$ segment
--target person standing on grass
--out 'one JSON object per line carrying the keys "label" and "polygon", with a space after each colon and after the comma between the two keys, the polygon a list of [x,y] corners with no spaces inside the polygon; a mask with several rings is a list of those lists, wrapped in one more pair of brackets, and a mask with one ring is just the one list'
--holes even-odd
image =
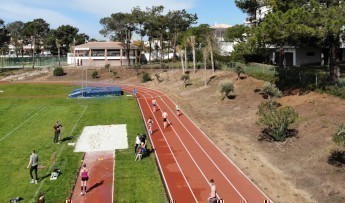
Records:
{"label": "person standing on grass", "polygon": [[216,190],[216,186],[213,179],[210,179],[209,183],[211,187],[211,190],[209,198],[208,197],[209,203],[217,203]]}
{"label": "person standing on grass", "polygon": [[89,179],[89,175],[88,170],[86,167],[86,164],[84,163],[82,168],[80,172],[81,180],[81,191],[80,195],[85,195],[87,191],[87,183]]}
{"label": "person standing on grass", "polygon": [[59,122],[58,120],[54,125],[53,127],[54,129],[54,134],[55,132],[54,137],[54,138],[53,142],[55,143],[59,143],[60,139],[60,134],[62,127],[62,126]]}
{"label": "person standing on grass", "polygon": [[141,143],[141,137],[139,133],[138,133],[136,137],[135,146],[134,152],[136,152],[134,154],[136,155],[137,154],[137,150]]}
{"label": "person standing on grass", "polygon": [[156,106],[157,104],[155,99],[152,99],[152,108],[153,112],[156,112]]}
{"label": "person standing on grass", "polygon": [[150,116],[147,122],[148,130],[149,135],[152,135],[152,127],[153,121],[151,117]]}
{"label": "person standing on grass", "polygon": [[[37,173],[38,165],[38,156],[35,151],[36,150],[33,150],[31,156],[30,154],[29,162],[27,168],[30,168],[30,173],[31,179],[30,183],[38,184],[37,183],[38,177]],[[33,170],[35,173],[35,180],[32,174]]]}
{"label": "person standing on grass", "polygon": [[168,115],[166,111],[164,109],[162,115],[163,120],[164,130],[167,126],[167,117]]}

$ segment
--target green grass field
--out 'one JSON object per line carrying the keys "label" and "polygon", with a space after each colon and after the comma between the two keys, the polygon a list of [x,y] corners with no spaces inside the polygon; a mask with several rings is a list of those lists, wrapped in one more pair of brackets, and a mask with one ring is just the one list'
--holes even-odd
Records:
{"label": "green grass field", "polygon": [[[37,202],[38,193],[45,193],[47,202],[63,202],[69,195],[82,159],[82,153],[73,153],[73,147],[68,146],[66,141],[59,145],[53,143],[53,125],[58,119],[63,126],[62,138],[72,136],[74,142],[85,126],[115,124],[127,124],[129,149],[116,151],[115,172],[115,202],[167,202],[166,197],[159,173],[156,167],[154,155],[144,159],[140,162],[134,162],[133,148],[136,134],[144,132],[144,127],[138,106],[134,99],[126,96],[107,98],[83,99],[66,99],[67,95],[74,87],[62,85],[22,84],[0,85],[0,90],[4,91],[0,95],[0,202],[7,202],[12,198],[18,196],[23,197],[25,202]],[[43,177],[50,174],[52,167],[58,167],[64,173],[55,181],[51,181],[48,176],[36,184],[29,184],[30,179],[29,170],[26,168],[30,154],[33,149],[37,151],[39,158],[39,164],[46,167],[38,170],[38,176]],[[57,155],[55,166],[50,162],[53,154]]]}

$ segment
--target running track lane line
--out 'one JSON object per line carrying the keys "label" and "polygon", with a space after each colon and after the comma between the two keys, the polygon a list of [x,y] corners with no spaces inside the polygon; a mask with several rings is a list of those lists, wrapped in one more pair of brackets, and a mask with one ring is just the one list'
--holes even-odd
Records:
{"label": "running track lane line", "polygon": [[35,116],[44,109],[47,107],[43,107],[40,109],[34,114],[28,118],[19,125],[13,130],[0,139],[0,142],[10,135],[18,129],[28,121]]}
{"label": "running track lane line", "polygon": [[[43,185],[43,184],[47,178],[43,179],[43,181],[40,181],[40,184],[38,188],[35,193],[34,197],[31,199],[30,203],[34,203],[36,200],[39,192]],[[84,114],[86,110],[89,107],[87,106],[86,105],[82,113],[78,119],[76,123],[70,133],[69,135],[70,137],[73,132],[75,128]],[[59,157],[65,146],[66,145],[62,145],[62,146],[59,151],[59,152],[56,157],[57,158]],[[49,168],[48,172],[51,171],[54,165],[53,163]]]}
{"label": "running track lane line", "polygon": [[[180,172],[190,192],[193,197],[194,201],[197,202],[197,199],[190,186],[181,168],[179,163],[176,158],[168,142],[166,137],[163,132],[160,126],[158,126],[160,130],[162,136],[167,146],[155,145],[159,147],[155,148],[156,154],[156,156],[159,156],[160,151],[164,151],[160,149],[162,149],[162,147],[167,147],[169,150],[170,156],[172,156]],[[167,176],[166,175],[164,179],[166,182],[166,186],[167,186],[171,201],[173,199],[177,201],[176,195],[172,195],[171,193],[173,193],[171,187],[172,186],[168,184],[169,180],[167,182],[167,179],[171,179],[171,177]],[[139,99],[138,102],[143,113],[144,106],[142,103],[141,104]],[[149,104],[148,104],[147,100],[145,100],[149,110],[146,110],[152,113],[152,111]],[[157,124],[159,123],[155,115],[153,113],[152,116],[155,120]],[[161,168],[162,172],[163,171],[169,170],[165,168],[166,166]],[[154,143],[154,141],[150,135],[151,142]],[[177,178],[175,174],[176,179],[173,180],[173,182],[177,181],[178,177]],[[144,118],[144,122],[146,120],[144,114],[142,114]],[[155,132],[155,138],[158,133],[158,132],[159,131]],[[183,198],[187,198],[188,193],[185,193],[186,196]],[[137,95],[139,96],[141,93],[138,92]],[[163,172],[163,175],[167,173],[168,172]],[[173,163],[165,163],[170,165]],[[166,152],[165,155],[162,156],[167,156]]]}
{"label": "running track lane line", "polygon": [[[209,187],[208,179],[206,178],[205,173],[203,171],[207,170],[208,166],[213,163],[209,164],[209,160],[200,160],[199,158],[199,162],[195,161],[195,157],[201,156],[199,155],[201,154],[195,154],[200,151],[194,152],[195,155],[193,156],[186,146],[185,144],[180,137],[180,135],[186,134],[186,132],[182,132],[178,133],[174,128],[176,124],[168,127],[171,127],[175,133],[175,135],[171,137],[176,137],[178,138],[178,142],[182,145],[182,149],[176,149],[179,151],[186,151],[187,153],[185,157],[184,155],[184,159],[189,156],[191,158],[198,170],[197,172],[198,172],[203,176],[200,178],[196,178],[196,174],[195,173],[191,174],[189,172],[189,180],[190,180],[192,184],[194,181],[194,190],[195,190],[202,185],[203,185],[204,188]],[[228,194],[223,196],[227,197],[225,200],[227,200],[231,199],[239,202],[245,199],[241,195],[236,189],[230,182],[226,183],[222,183],[223,188],[226,184],[230,183],[232,187],[228,188],[228,193],[224,192],[224,193]],[[209,190],[204,189],[204,193],[201,197],[199,193],[199,201],[201,201],[205,199],[207,199]],[[205,168],[201,171],[200,167],[201,168],[198,163],[207,163],[207,165],[202,167]],[[203,179],[205,181],[202,183],[196,183],[199,179]],[[209,170],[208,170],[208,172],[210,178],[212,173],[213,172]],[[218,167],[212,171],[214,171],[220,171]],[[189,166],[184,167],[187,168],[191,167],[189,162],[188,164]],[[173,113],[174,115],[176,114],[172,111],[168,113]],[[161,106],[160,109],[164,109]],[[175,144],[173,147],[177,147]],[[187,143],[186,139],[185,142]],[[235,191],[233,192],[230,191]]]}
{"label": "running track lane line", "polygon": [[[191,158],[193,162],[199,171],[201,175],[202,175],[204,179],[206,184],[209,184],[208,181],[207,177],[205,175],[194,158],[191,154],[186,146],[183,142],[179,135],[174,128],[173,124],[168,126],[171,127],[175,134],[178,138],[180,142],[188,154]],[[216,194],[218,198],[219,200],[220,198],[220,197],[218,193]],[[147,101],[147,97],[145,97],[146,102]],[[154,97],[150,96],[148,97],[152,98]],[[168,119],[168,123],[170,123],[169,121]]]}
{"label": "running track lane line", "polygon": [[[192,137],[195,142],[204,153],[209,159],[216,168],[223,176],[236,192],[241,198],[242,200],[246,200],[245,199],[242,195],[236,188],[228,178],[222,171],[218,166],[206,152],[203,147],[202,148],[196,139],[195,141],[195,139],[188,129],[186,127],[174,113],[174,112],[166,103],[162,98],[161,100],[165,105],[172,113],[176,119],[177,120],[178,120],[188,134]],[[174,129],[173,126],[171,126],[172,128],[175,132],[185,149],[192,158],[194,160],[193,156],[189,151],[185,144],[183,142],[178,134]],[[208,181],[206,177],[202,171],[200,170],[206,180],[207,183]],[[194,161],[198,168],[200,168],[198,164]],[[199,155],[198,153],[197,155]]]}
{"label": "running track lane line", "polygon": [[[162,96],[159,96],[159,97],[162,97]],[[177,116],[174,114],[174,116]],[[218,148],[218,150],[220,149]],[[229,159],[228,157],[227,159]],[[268,199],[267,197],[266,199]],[[171,100],[170,98],[169,99]],[[224,156],[224,153],[223,153]],[[245,177],[248,178],[248,177]],[[204,134],[204,135],[206,135]],[[230,161],[231,162],[231,160]],[[138,88],[139,89],[139,88]],[[146,90],[146,89],[145,90]],[[157,94],[157,93],[156,93]],[[165,96],[165,95],[164,96]],[[170,108],[170,107],[169,108]],[[171,110],[171,109],[170,109]],[[214,143],[213,143],[214,144]],[[237,168],[237,167],[236,167]]]}
{"label": "running track lane line", "polygon": [[[194,159],[185,147],[183,147],[184,143],[179,140],[175,138],[180,136],[175,132],[174,136],[170,133],[171,134],[166,137],[170,139],[169,144],[169,145],[173,147],[173,151],[177,151],[179,156],[180,156],[179,160],[181,161],[181,160],[185,162],[184,165],[184,169],[182,169],[184,174],[186,173],[188,177],[189,182],[193,184],[193,191],[197,193],[198,195],[198,202],[203,201],[208,198],[209,192],[209,184],[207,179],[205,179],[205,175],[204,174],[198,165],[195,161],[193,161]],[[145,97],[144,97],[148,105],[146,106],[150,106],[147,101],[147,97],[151,96],[147,96]],[[170,141],[172,141],[175,140],[175,144],[170,144]],[[195,162],[195,165],[190,165],[191,162]],[[237,198],[239,203],[240,199],[242,198]],[[149,108],[149,112],[151,112],[151,108]],[[156,123],[161,124],[161,121]],[[175,174],[170,174],[170,176],[174,175]],[[139,99],[140,102],[143,99]],[[180,147],[176,146],[180,144]],[[168,126],[167,130],[170,128]],[[171,184],[174,186],[174,183]],[[169,133],[169,131],[166,132]],[[152,136],[155,137],[155,135]],[[233,195],[236,196],[236,194]],[[194,172],[193,170],[194,167]],[[196,175],[199,174],[201,175]],[[177,196],[179,195],[174,195]]]}
{"label": "running track lane line", "polygon": [[[244,176],[248,181],[242,182],[244,181],[239,181],[241,182],[236,184],[239,190],[241,190],[244,195],[245,193],[246,198],[250,200],[251,201],[255,201],[255,199],[253,199],[253,193],[249,193],[249,191],[254,191],[256,190],[260,192],[264,197],[264,199],[269,200],[271,201],[267,195],[266,195],[253,183],[251,181],[232,161],[213,143],[201,130],[194,125],[188,125],[192,127],[191,131],[192,130],[197,131],[193,134],[197,134],[198,130],[200,132],[204,135],[204,138],[207,138],[207,141],[212,142],[214,146],[218,149],[218,151],[222,153],[224,157],[226,157],[232,164],[232,165],[236,167],[237,169],[241,174],[238,174]],[[185,121],[180,123],[182,123],[182,125],[186,125],[186,123],[193,123],[189,117],[187,115],[185,119],[181,119]],[[175,103],[167,96],[171,102],[174,107]],[[238,178],[235,178],[234,181],[239,180]],[[159,91],[155,91],[158,92],[161,94],[163,94]],[[199,141],[198,141],[197,143],[203,143]],[[215,158],[220,158],[218,157],[212,156]],[[217,163],[221,163],[223,162],[219,162]],[[212,155],[211,152],[210,155]],[[254,185],[254,189],[253,187]]]}

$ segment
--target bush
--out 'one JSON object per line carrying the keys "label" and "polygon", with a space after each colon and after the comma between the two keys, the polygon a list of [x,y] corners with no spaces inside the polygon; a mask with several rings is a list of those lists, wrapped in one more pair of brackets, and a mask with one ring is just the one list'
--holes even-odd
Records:
{"label": "bush", "polygon": [[96,70],[94,71],[93,71],[92,75],[91,75],[93,79],[95,79],[99,77],[98,75],[98,71]]}
{"label": "bush", "polygon": [[220,81],[219,85],[220,91],[224,96],[223,98],[224,100],[225,96],[228,96],[229,93],[235,90],[234,89],[233,81],[229,79],[230,80],[224,80]]}
{"label": "bush", "polygon": [[265,102],[261,104],[260,103],[259,109],[257,113],[259,117],[258,119],[258,123],[266,126],[265,132],[275,141],[284,141],[289,134],[288,131],[289,125],[293,124],[297,121],[298,117],[298,114],[292,107],[288,106],[280,107],[277,103]]}
{"label": "bush", "polygon": [[105,64],[104,68],[105,66],[105,69],[108,69],[109,71],[110,65],[111,64]]}
{"label": "bush", "polygon": [[272,98],[277,98],[282,96],[282,92],[277,88],[275,84],[272,84],[268,82],[265,82],[263,87],[262,90],[263,94],[266,95],[269,99],[270,101],[271,99]]}
{"label": "bush", "polygon": [[333,136],[333,140],[336,144],[340,146],[345,147],[345,124],[341,124],[339,127],[338,132],[336,132]]}
{"label": "bush", "polygon": [[185,74],[181,75],[181,78],[180,78],[183,82],[185,88],[186,86],[186,80],[187,82],[190,78],[189,74]]}
{"label": "bush", "polygon": [[62,76],[66,73],[64,73],[64,69],[61,67],[55,67],[53,71],[53,75],[56,76]]}
{"label": "bush", "polygon": [[142,79],[142,83],[148,82],[153,80],[152,79],[149,73],[145,72],[143,72]]}

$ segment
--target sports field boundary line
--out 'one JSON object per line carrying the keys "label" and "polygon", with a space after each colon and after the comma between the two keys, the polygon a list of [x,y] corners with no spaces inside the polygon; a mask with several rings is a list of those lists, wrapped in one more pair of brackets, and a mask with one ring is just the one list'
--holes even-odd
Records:
{"label": "sports field boundary line", "polygon": [[19,125],[13,130],[0,139],[0,142],[10,135],[18,129],[28,121],[35,116],[44,109],[47,108],[45,107],[47,106],[43,107],[40,109],[33,115],[28,118]]}
{"label": "sports field boundary line", "polygon": [[[35,193],[34,197],[31,199],[30,203],[34,203],[37,196],[39,192],[42,187],[44,182],[45,182],[46,178],[44,179],[42,180],[44,181],[40,181],[40,184],[38,188]],[[69,135],[70,137],[73,132],[75,128],[78,124],[80,120],[84,114],[86,110],[89,107],[87,106],[86,105],[82,113],[79,117],[77,121],[71,131]],[[58,155],[55,157],[57,158],[59,157],[66,145],[62,145],[62,146],[59,151]],[[48,172],[51,171],[54,165],[55,164],[53,164],[49,167]]]}
{"label": "sports field boundary line", "polygon": [[[197,200],[197,198],[196,198],[194,193],[186,178],[184,173],[183,172],[181,167],[180,166],[180,165],[177,160],[169,144],[169,143],[166,138],[163,132],[163,131],[159,125],[158,126],[158,127],[162,133],[162,135],[165,141],[166,142],[170,152],[171,152],[172,155],[184,179],[187,184],[188,188],[190,189],[191,193],[194,198],[194,200]],[[153,116],[157,124],[158,124],[158,122],[156,117],[157,116],[153,114]],[[146,99],[146,103],[149,107],[150,110],[150,105]]]}
{"label": "sports field boundary line", "polygon": [[[252,183],[252,185],[260,191],[266,198],[273,203],[273,202],[259,187],[255,184],[253,182],[249,177],[245,174],[244,173],[228,156],[211,140],[199,127],[197,127],[202,134],[220,151],[223,155],[225,157],[239,170],[242,175],[246,177],[248,181]],[[152,91],[156,91],[166,96],[172,103],[176,105],[176,103],[167,95],[166,95],[162,92],[161,91],[148,88],[146,88]],[[183,113],[192,123],[194,123],[190,117],[187,114]],[[144,86],[143,88],[145,88]]]}

